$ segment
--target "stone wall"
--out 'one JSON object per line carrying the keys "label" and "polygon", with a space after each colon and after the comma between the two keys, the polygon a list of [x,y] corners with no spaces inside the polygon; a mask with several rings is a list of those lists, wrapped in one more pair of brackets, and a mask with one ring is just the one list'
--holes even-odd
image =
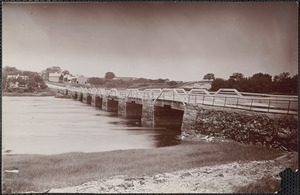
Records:
{"label": "stone wall", "polygon": [[206,106],[200,105],[202,106],[186,106],[182,126],[182,134],[200,134],[216,136],[221,136],[241,142],[246,143],[250,143],[264,145],[275,148],[279,148],[284,150],[297,151],[298,132],[297,127],[298,120],[296,116],[275,114],[263,113],[226,108]]}

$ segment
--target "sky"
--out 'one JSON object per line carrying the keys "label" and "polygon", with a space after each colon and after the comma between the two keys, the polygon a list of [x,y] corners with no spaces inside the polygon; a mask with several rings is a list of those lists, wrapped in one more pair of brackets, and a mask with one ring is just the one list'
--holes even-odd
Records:
{"label": "sky", "polygon": [[2,66],[11,66],[23,70],[40,71],[52,66],[59,66],[64,70],[69,70],[73,75],[82,74],[88,77],[104,77],[106,72],[114,72],[116,76],[125,77],[140,77],[153,79],[166,78],[173,80],[190,81],[201,80],[206,73],[214,73],[215,77],[227,79],[235,72],[239,72],[248,77],[260,72],[269,74],[273,76],[285,72],[290,72],[292,76],[298,73],[298,60],[297,31],[298,19],[297,6],[296,2],[284,3],[257,3],[175,2],[150,2],[106,3],[3,3],[2,11]]}

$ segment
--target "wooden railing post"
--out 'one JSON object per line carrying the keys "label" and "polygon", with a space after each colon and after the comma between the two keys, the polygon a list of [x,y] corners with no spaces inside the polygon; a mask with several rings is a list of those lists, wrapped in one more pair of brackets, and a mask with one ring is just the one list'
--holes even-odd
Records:
{"label": "wooden railing post", "polygon": [[253,98],[251,101],[250,110],[252,110],[253,100]]}
{"label": "wooden railing post", "polygon": [[269,99],[268,109],[268,113],[269,111],[271,103],[271,100]]}
{"label": "wooden railing post", "polygon": [[288,107],[287,114],[289,114],[290,106],[290,101],[289,99]]}

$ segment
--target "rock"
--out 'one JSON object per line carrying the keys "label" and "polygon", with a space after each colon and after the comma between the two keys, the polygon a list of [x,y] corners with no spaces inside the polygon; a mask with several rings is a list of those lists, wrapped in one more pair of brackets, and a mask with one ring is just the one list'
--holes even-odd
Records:
{"label": "rock", "polygon": [[167,181],[165,178],[158,178],[157,180],[156,178],[154,182],[157,183],[163,183]]}
{"label": "rock", "polygon": [[189,172],[185,172],[187,173],[183,173],[180,177],[182,179],[186,177],[189,177],[193,175]]}
{"label": "rock", "polygon": [[266,136],[265,138],[267,142],[271,142],[273,139],[274,138],[270,136]]}
{"label": "rock", "polygon": [[290,137],[290,134],[286,134],[279,132],[278,131],[277,136],[280,138],[286,139]]}
{"label": "rock", "polygon": [[166,178],[170,178],[174,176],[174,175],[169,173],[165,173],[162,175]]}

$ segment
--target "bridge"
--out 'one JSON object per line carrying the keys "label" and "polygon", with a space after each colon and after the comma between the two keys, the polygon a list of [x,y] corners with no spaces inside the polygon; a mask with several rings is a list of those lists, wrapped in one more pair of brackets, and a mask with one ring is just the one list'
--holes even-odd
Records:
{"label": "bridge", "polygon": [[[91,88],[61,87],[56,90],[68,97],[96,107],[102,108],[103,110],[116,112],[121,116],[140,119],[142,126],[159,127],[167,126],[178,129],[183,133],[200,132],[200,133],[226,136],[238,141],[247,142],[258,142],[261,144],[281,143],[286,148],[290,147],[288,143],[297,149],[298,98],[298,96],[276,95],[240,92],[235,89],[220,89],[215,92],[208,91],[204,89],[193,89],[188,92],[180,88],[158,89],[147,89],[143,90],[133,89],[107,89]],[[282,142],[280,137],[287,137],[290,139]]]}
{"label": "bridge", "polygon": [[[177,110],[184,110],[185,105],[205,105],[247,110],[261,112],[283,114],[298,115],[298,96],[278,95],[239,92],[235,89],[220,89],[215,92],[210,92],[205,89],[193,89],[187,93],[184,89],[147,89],[142,91],[137,89],[128,89],[124,90],[110,89],[82,88],[66,88],[66,93],[69,92],[75,100],[77,99],[94,106],[102,107],[102,109],[110,111],[117,111],[116,106],[119,104],[112,105],[113,101],[121,103],[134,103],[143,105],[143,101],[155,106],[161,106],[168,105]],[[118,112],[121,114],[122,110]]]}

